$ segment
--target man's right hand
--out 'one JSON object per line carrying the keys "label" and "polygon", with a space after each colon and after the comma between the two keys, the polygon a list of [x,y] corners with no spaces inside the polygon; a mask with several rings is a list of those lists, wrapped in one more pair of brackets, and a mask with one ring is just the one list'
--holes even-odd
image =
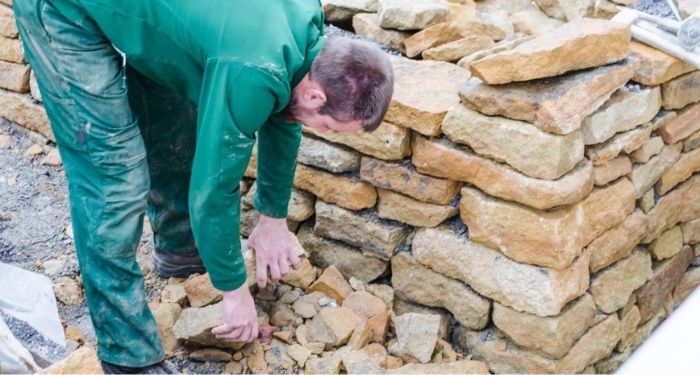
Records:
{"label": "man's right hand", "polygon": [[249,342],[255,340],[258,336],[258,325],[257,314],[252,296],[248,285],[244,283],[240,288],[232,291],[224,292],[223,298],[224,320],[224,324],[212,329],[212,334],[218,339],[223,339],[228,341]]}

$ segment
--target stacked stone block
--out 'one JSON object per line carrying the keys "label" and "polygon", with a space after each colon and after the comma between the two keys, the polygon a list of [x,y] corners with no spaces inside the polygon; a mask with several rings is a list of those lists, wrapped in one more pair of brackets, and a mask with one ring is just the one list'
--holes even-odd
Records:
{"label": "stacked stone block", "polygon": [[[477,10],[472,1],[323,1],[329,18],[351,19],[357,33],[406,52],[415,47],[428,60],[431,48],[471,38],[482,39],[477,52],[446,59],[460,64],[392,57],[396,77],[395,94],[385,120],[375,132],[358,134],[320,133],[305,128],[287,222],[317,267],[335,266],[347,278],[353,277],[371,284],[391,282],[395,293],[394,312],[430,312],[441,316],[440,332],[478,359],[483,359],[494,373],[610,372],[617,368],[671,311],[700,284],[700,130],[700,77],[694,68],[662,52],[631,41],[627,28],[605,21],[575,17],[568,25],[558,21],[518,39],[525,26],[516,35],[495,16]],[[23,59],[10,9],[0,3],[0,116],[51,138],[47,120]],[[247,237],[260,216],[252,207],[257,162],[254,157],[242,183],[242,234]],[[524,6],[510,14],[513,21],[529,10]]]}

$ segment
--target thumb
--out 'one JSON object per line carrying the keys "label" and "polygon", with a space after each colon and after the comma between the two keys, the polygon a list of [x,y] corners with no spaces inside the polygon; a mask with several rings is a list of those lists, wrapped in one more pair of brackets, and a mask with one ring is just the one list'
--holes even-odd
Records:
{"label": "thumb", "polygon": [[233,324],[226,323],[212,329],[211,333],[214,335],[218,335],[225,334],[231,332],[234,328]]}

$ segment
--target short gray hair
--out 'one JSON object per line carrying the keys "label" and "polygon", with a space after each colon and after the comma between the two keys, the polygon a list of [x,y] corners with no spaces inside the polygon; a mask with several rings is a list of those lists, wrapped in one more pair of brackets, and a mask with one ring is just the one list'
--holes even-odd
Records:
{"label": "short gray hair", "polygon": [[379,126],[387,111],[393,94],[394,78],[392,66],[386,53],[376,46],[368,42],[337,36],[329,36],[324,46],[312,64],[309,78],[318,83],[324,89],[327,99],[326,103],[320,108],[319,113],[329,115],[339,121],[348,121],[361,120],[364,131],[373,131]]}

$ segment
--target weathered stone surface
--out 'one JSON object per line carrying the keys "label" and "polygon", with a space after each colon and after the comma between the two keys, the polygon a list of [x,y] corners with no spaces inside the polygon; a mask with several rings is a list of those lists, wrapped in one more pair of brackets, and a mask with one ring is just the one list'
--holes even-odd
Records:
{"label": "weathered stone surface", "polygon": [[673,256],[680,252],[683,247],[683,235],[680,226],[674,226],[674,227],[663,232],[660,237],[653,241],[648,247],[649,251],[655,260],[662,260]]}
{"label": "weathered stone surface", "polygon": [[466,56],[458,61],[457,65],[465,69],[469,70],[471,63],[475,61],[490,55],[501,52],[511,50],[519,45],[528,41],[534,39],[534,36],[526,36],[511,40],[504,40],[497,43],[494,47],[481,51],[476,52],[470,55]]}
{"label": "weathered stone surface", "polygon": [[49,120],[43,107],[34,103],[26,96],[18,94],[0,91],[0,100],[3,104],[0,108],[0,117],[3,117],[28,129],[39,133],[45,136],[51,140],[55,140],[51,130]]}
{"label": "weathered stone surface", "polygon": [[182,306],[186,302],[187,298],[186,290],[181,282],[177,284],[170,284],[165,286],[161,295],[161,303],[174,303],[178,304]]}
{"label": "weathered stone surface", "polygon": [[594,165],[601,165],[613,159],[623,152],[628,154],[633,152],[638,149],[650,138],[653,128],[651,124],[646,124],[636,128],[616,135],[604,143],[586,148],[586,156],[592,161]]}
{"label": "weathered stone surface", "polygon": [[30,74],[29,87],[32,98],[40,102],[42,102],[42,97],[34,71],[32,70]]}
{"label": "weathered stone surface", "polygon": [[655,207],[648,213],[649,223],[649,229],[642,243],[649,243],[658,237],[663,231],[672,227],[681,222],[685,222],[693,220],[700,217],[700,200],[696,199],[700,191],[700,175],[695,175],[659,199]]}
{"label": "weathered stone surface", "polygon": [[434,227],[451,217],[456,216],[459,212],[459,208],[455,205],[437,205],[418,201],[401,194],[388,190],[378,189],[378,194],[377,215],[381,218],[394,220],[417,227]]}
{"label": "weathered stone surface", "polygon": [[674,301],[676,306],[683,302],[686,298],[700,286],[700,267],[696,267],[689,270],[684,274],[679,282],[675,288],[673,294]]}
{"label": "weathered stone surface", "polygon": [[562,25],[563,22],[554,18],[551,18],[537,8],[512,13],[510,17],[513,23],[514,31],[526,35],[539,35],[544,34]]}
{"label": "weathered stone surface", "polygon": [[324,171],[298,164],[296,170],[294,183],[296,187],[308,191],[327,202],[336,204],[344,208],[352,210],[359,210],[375,206],[377,197],[375,188],[369,184],[352,178],[338,175],[334,175]]}
{"label": "weathered stone surface", "polygon": [[359,350],[353,350],[346,353],[342,356],[342,360],[343,366],[348,374],[382,374],[386,371],[372,360],[372,359],[366,352]]}
{"label": "weathered stone surface", "polygon": [[401,224],[384,221],[369,213],[360,214],[317,200],[316,207],[316,221],[314,229],[315,234],[344,242],[387,259],[393,254],[393,250],[404,241],[410,232],[410,228]]}
{"label": "weathered stone surface", "polygon": [[19,34],[16,24],[13,12],[11,8],[2,6],[4,7],[0,7],[0,36],[8,38],[17,38]]}
{"label": "weathered stone surface", "polygon": [[462,184],[457,181],[442,179],[424,175],[417,172],[414,166],[409,163],[390,162],[386,162],[366,157],[362,158],[360,175],[362,180],[366,181],[377,187],[384,189],[389,189],[409,196],[418,200],[439,205],[445,205],[453,201],[459,192]]}
{"label": "weathered stone surface", "polygon": [[406,56],[411,57],[415,57],[419,55],[424,51],[434,47],[440,46],[460,39],[464,37],[460,25],[456,23],[450,23],[444,22],[429,27],[412,35],[404,40],[404,44],[406,52]]}
{"label": "weathered stone surface", "polygon": [[402,42],[412,34],[408,32],[381,28],[380,23],[380,19],[377,13],[362,13],[354,16],[352,20],[352,25],[354,30],[357,35],[387,46],[392,49],[405,53],[405,48]]}
{"label": "weathered stone surface", "polygon": [[690,105],[681,110],[679,110],[676,118],[670,120],[658,129],[659,134],[667,144],[673,144],[691,135],[700,129],[700,103],[696,103],[691,105]]}
{"label": "weathered stone surface", "polygon": [[557,315],[568,302],[583,294],[588,287],[589,276],[588,271],[589,254],[585,251],[569,268],[562,270],[554,270],[515,262],[505,257],[500,253],[471,241],[461,234],[444,226],[433,229],[422,229],[417,232],[413,242],[413,254],[419,262],[442,274],[465,282],[480,294],[518,310],[542,316]]}
{"label": "weathered stone surface", "polygon": [[378,128],[372,132],[341,133],[330,131],[323,133],[319,133],[308,127],[304,127],[303,130],[311,134],[329,141],[347,146],[361,152],[383,160],[399,160],[410,155],[410,132],[408,129],[385,122],[382,122]]}
{"label": "weathered stone surface", "polygon": [[631,254],[635,247],[644,237],[647,233],[648,220],[642,211],[636,210],[631,214],[620,224],[610,229],[598,237],[586,247],[591,252],[590,268],[590,272],[596,272]]}
{"label": "weathered stone surface", "polygon": [[572,346],[588,329],[594,322],[596,308],[591,296],[587,294],[571,303],[558,315],[550,317],[542,317],[517,311],[498,303],[494,303],[493,316],[494,323],[502,332],[516,343],[538,354],[554,359],[562,358],[568,353]]}
{"label": "weathered stone surface", "polygon": [[689,247],[685,247],[679,254],[656,265],[653,270],[653,277],[643,286],[636,292],[637,303],[640,311],[642,323],[648,321],[657,311],[671,294],[693,259],[693,252]]}
{"label": "weathered stone surface", "polygon": [[152,311],[152,312],[157,324],[157,329],[162,341],[164,350],[166,355],[170,355],[175,352],[179,344],[178,340],[173,333],[173,327],[182,312],[182,309],[180,305],[176,303],[159,303]]}
{"label": "weathered stone surface", "polygon": [[22,45],[20,39],[13,39],[2,36],[0,36],[0,60],[4,61],[18,64],[23,62],[24,57],[24,53]]}
{"label": "weathered stone surface", "polygon": [[652,276],[651,259],[649,253],[639,248],[629,256],[617,262],[593,276],[591,282],[591,293],[599,309],[606,313],[613,313],[624,306],[634,291],[641,286]]}
{"label": "weathered stone surface", "polygon": [[485,362],[469,360],[458,360],[460,361],[450,362],[439,364],[410,364],[397,368],[386,371],[387,374],[488,374],[488,368]]}
{"label": "weathered stone surface", "polygon": [[65,359],[50,366],[40,371],[40,373],[45,374],[102,374],[103,371],[95,349],[90,346],[83,346],[72,353]]}
{"label": "weathered stone surface", "polygon": [[[316,198],[313,194],[293,187],[291,196],[288,205],[287,222],[288,226],[292,232],[295,231],[294,224],[305,220],[314,215],[314,207]],[[254,199],[257,189],[257,183],[254,182],[249,189],[242,201],[243,206],[242,211],[244,211],[248,208],[253,208],[254,204]],[[255,217],[251,224],[256,225],[260,214],[256,212]]]}
{"label": "weathered stone surface", "polygon": [[637,306],[633,305],[629,310],[620,316],[621,324],[621,339],[616,348],[617,352],[624,352],[630,347],[632,339],[641,319],[641,315]]}
{"label": "weathered stone surface", "polygon": [[437,341],[440,322],[440,317],[436,315],[421,314],[413,313],[408,313],[393,318],[393,324],[395,328],[397,337],[397,342],[388,348],[390,353],[403,357],[408,356],[416,359],[422,363],[426,363],[430,361]]}
{"label": "weathered stone surface", "polygon": [[243,346],[242,343],[232,342],[217,339],[212,335],[211,330],[216,327],[224,323],[224,316],[222,302],[216,304],[198,308],[197,307],[184,309],[179,318],[172,328],[175,338],[191,342],[205,346],[209,346],[225,348],[232,348],[239,349]]}
{"label": "weathered stone surface", "polygon": [[651,210],[655,205],[655,198],[656,200],[654,189],[652,188],[647,191],[642,197],[638,199],[638,204],[641,209],[645,214],[650,212]]}
{"label": "weathered stone surface", "polygon": [[683,243],[690,244],[700,243],[700,218],[685,223],[681,226],[683,237]]}
{"label": "weathered stone surface", "polygon": [[595,166],[593,171],[594,173],[594,181],[596,186],[602,186],[608,184],[608,183],[628,174],[632,171],[632,164],[629,157],[625,156],[619,156],[601,165]]}
{"label": "weathered stone surface", "polygon": [[361,319],[368,319],[380,313],[384,312],[388,309],[382,300],[368,292],[364,291],[356,291],[349,294],[342,303],[342,306],[349,308],[355,312]]}
{"label": "weathered stone surface", "polygon": [[694,133],[686,138],[683,142],[684,147],[683,151],[688,152],[697,148],[700,146],[700,130]]}
{"label": "weathered stone surface", "polygon": [[351,287],[340,272],[335,266],[331,265],[323,271],[323,272],[315,282],[308,287],[307,292],[312,292],[316,291],[324,293],[329,297],[335,299],[338,303],[342,304],[345,298],[353,292]]}
{"label": "weathered stone surface", "polygon": [[639,64],[638,60],[628,58],[622,62],[608,65],[599,68],[570,73],[557,77],[529,82],[516,82],[495,87],[487,85],[477,78],[472,78],[460,87],[459,92],[463,103],[468,107],[487,115],[499,115],[513,119],[530,122],[544,131],[559,134],[568,134],[580,128],[582,121],[604,103],[611,95],[631,78]]}
{"label": "weathered stone surface", "polygon": [[666,145],[659,154],[653,157],[646,164],[638,164],[634,166],[632,171],[629,176],[636,190],[636,197],[639,198],[655,184],[662,176],[669,169],[677,162],[680,156],[682,144]]}
{"label": "weathered stone surface", "polygon": [[356,14],[361,13],[376,12],[378,9],[378,0],[323,0],[322,3],[326,21],[332,22],[343,21],[349,21]]}
{"label": "weathered stone surface", "polygon": [[652,120],[659,111],[661,104],[661,93],[659,87],[631,90],[625,87],[616,91],[595,113],[583,120],[582,129],[585,145],[597,144],[604,142],[611,138],[616,133],[627,131]]}
{"label": "weathered stone surface", "polygon": [[635,207],[634,189],[628,179],[622,179],[606,188],[597,189],[583,201],[578,204],[547,212],[540,211],[490,197],[473,188],[463,187],[460,208],[462,219],[469,229],[470,239],[499,250],[510,258],[520,262],[559,269],[567,267],[581,254],[583,247],[608,229],[620,223]]}
{"label": "weathered stone surface", "polygon": [[572,71],[595,67],[619,61],[627,57],[631,38],[631,34],[627,25],[596,19],[582,19],[567,23],[516,47],[512,50],[488,56],[471,64],[471,73],[488,84],[502,84],[519,81],[525,81],[556,76]]}
{"label": "weathered stone surface", "polygon": [[443,62],[423,61],[414,61],[399,57],[391,57],[395,77],[394,92],[391,104],[386,115],[385,120],[394,124],[409,128],[428,136],[434,136],[440,134],[440,126],[449,108],[454,105],[459,103],[458,86],[469,78],[469,73],[453,64]]}
{"label": "weathered stone surface", "polygon": [[589,162],[582,162],[572,171],[557,180],[552,181],[532,178],[518,172],[506,166],[478,156],[467,150],[456,146],[450,142],[437,140],[431,140],[417,135],[413,142],[414,153],[412,161],[419,172],[439,177],[449,178],[470,183],[490,194],[511,201],[519,202],[534,208],[543,210],[563,205],[572,204],[580,201],[588,195],[593,188],[593,168]]}
{"label": "weathered stone surface", "polygon": [[658,136],[653,136],[646,141],[643,145],[632,153],[630,157],[634,163],[646,163],[654,156],[659,154],[663,148],[664,144],[663,139]]}
{"label": "weathered stone surface", "polygon": [[196,274],[186,280],[183,284],[185,290],[191,307],[201,307],[220,301],[223,297],[223,292],[214,288],[207,274],[202,275]]}
{"label": "weathered stone surface", "polygon": [[309,257],[313,263],[319,267],[324,268],[334,264],[346,279],[353,277],[364,282],[369,282],[374,280],[385,273],[388,268],[388,262],[375,256],[367,254],[357,248],[346,245],[341,242],[336,241],[317,236],[313,234],[313,228],[309,225],[304,225],[300,230],[297,235],[300,242],[309,254]]}
{"label": "weathered stone surface", "polygon": [[220,349],[212,348],[204,348],[193,351],[189,354],[188,358],[194,361],[205,362],[211,361],[212,362],[228,362],[232,360],[232,355],[229,353]]}
{"label": "weathered stone surface", "polygon": [[9,90],[21,93],[25,93],[29,91],[29,86],[30,70],[28,66],[0,61],[0,88]]}
{"label": "weathered stone surface", "polygon": [[467,145],[477,153],[499,161],[505,162],[524,174],[537,178],[552,180],[560,177],[575,167],[577,163],[583,159],[583,153],[584,147],[581,132],[573,132],[565,136],[556,135],[543,132],[532,124],[500,117],[486,116],[460,105],[455,105],[447,114],[442,124],[442,131],[454,142]]}
{"label": "weathered stone surface", "polygon": [[[310,339],[314,341],[322,342],[336,346],[342,346],[347,342],[355,329],[361,322],[361,318],[356,315],[351,309],[344,307],[338,307],[334,308],[323,308],[314,318],[310,324]],[[325,335],[318,335],[316,325],[323,325],[329,334],[330,342]]]}
{"label": "weathered stone surface", "polygon": [[323,169],[335,173],[341,173],[355,170],[359,168],[360,160],[360,155],[358,152],[308,136],[303,136],[297,159],[300,163]]}
{"label": "weathered stone surface", "polygon": [[82,301],[82,297],[83,293],[81,285],[77,281],[72,278],[67,276],[57,278],[54,282],[53,287],[54,294],[57,300],[66,305],[70,306],[79,305]]}
{"label": "weathered stone surface", "polygon": [[409,30],[419,30],[444,21],[446,20],[448,10],[447,3],[443,0],[379,0],[379,14],[381,27],[390,29]]}
{"label": "weathered stone surface", "polygon": [[658,193],[662,195],[690,177],[694,173],[700,171],[700,148],[681,154],[677,162],[670,167],[661,177],[656,188]]}
{"label": "weathered stone surface", "polygon": [[426,60],[446,61],[453,62],[473,53],[493,47],[495,44],[491,38],[485,36],[478,35],[461,38],[457,40],[424,50],[421,55]]}
{"label": "weathered stone surface", "polygon": [[453,318],[451,314],[446,310],[439,308],[432,308],[396,298],[393,308],[393,313],[398,316],[411,313],[434,315],[440,316],[439,336],[444,339],[448,339],[448,336],[451,331],[450,325]]}
{"label": "weathered stone surface", "polygon": [[316,357],[314,356],[308,359],[305,366],[304,371],[307,374],[339,374],[340,372],[342,357],[339,355],[330,355],[325,357]]}
{"label": "weathered stone surface", "polygon": [[600,323],[593,327],[581,338],[567,355],[557,364],[557,373],[579,373],[588,366],[610,355],[620,339],[620,322],[617,316],[613,314]]}
{"label": "weathered stone surface", "polygon": [[444,308],[451,312],[459,323],[472,329],[483,329],[489,321],[490,302],[476,293],[468,286],[462,282],[448,277],[434,271],[422,265],[407,253],[402,252],[392,258],[392,284],[398,298],[409,300],[427,306]]}
{"label": "weathered stone surface", "polygon": [[592,15],[594,4],[594,0],[535,0],[535,2],[539,7],[544,12],[550,16],[565,21],[570,21],[580,19]]}
{"label": "weathered stone surface", "polygon": [[663,97],[663,107],[668,110],[680,109],[690,104],[700,101],[700,71],[693,71],[693,72],[685,74],[672,80],[662,84],[661,88]]}
{"label": "weathered stone surface", "polygon": [[678,59],[662,51],[635,41],[631,43],[630,50],[631,55],[641,60],[641,63],[632,80],[647,86],[657,86],[685,73],[695,70],[693,66]]}
{"label": "weathered stone surface", "polygon": [[287,353],[291,358],[295,360],[300,367],[303,367],[306,361],[309,357],[311,355],[311,351],[303,346],[296,344],[292,344],[287,349]]}

